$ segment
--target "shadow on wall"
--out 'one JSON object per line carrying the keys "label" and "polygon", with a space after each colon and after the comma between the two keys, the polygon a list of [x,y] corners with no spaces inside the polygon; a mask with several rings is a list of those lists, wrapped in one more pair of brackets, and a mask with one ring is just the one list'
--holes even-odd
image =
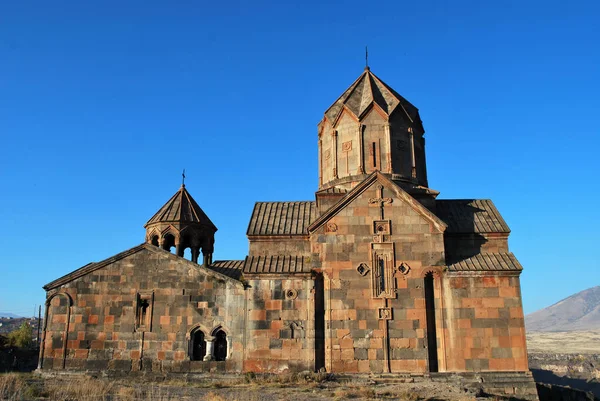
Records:
{"label": "shadow on wall", "polygon": [[469,199],[464,200],[440,201],[437,206],[439,217],[448,225],[448,229],[447,233],[444,237],[447,264],[453,264],[472,257],[481,253],[481,248],[488,240],[481,235],[476,233],[476,215],[480,213],[484,214],[488,212],[474,205],[477,200]]}
{"label": "shadow on wall", "polygon": [[[596,379],[588,380],[581,378],[574,378],[566,376],[560,376],[549,370],[535,369],[532,368],[531,371],[537,384],[544,383],[554,385],[571,387],[571,388],[593,393],[596,399],[600,399],[600,382]],[[560,400],[561,398],[549,397],[551,398],[543,398],[550,400]],[[539,384],[538,386],[538,392],[540,392]],[[542,400],[541,393],[539,398]],[[554,393],[558,391],[553,391]]]}

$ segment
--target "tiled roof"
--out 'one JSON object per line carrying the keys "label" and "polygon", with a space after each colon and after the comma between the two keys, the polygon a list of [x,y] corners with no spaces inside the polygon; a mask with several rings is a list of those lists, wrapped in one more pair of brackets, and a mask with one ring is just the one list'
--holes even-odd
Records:
{"label": "tiled roof", "polygon": [[440,219],[444,221],[448,226],[446,233],[511,233],[509,228],[491,200],[485,199],[469,199],[465,200],[436,200],[436,213]]}
{"label": "tiled roof", "polygon": [[516,258],[513,253],[507,252],[509,253],[482,253],[447,266],[449,271],[521,271],[522,267]]}
{"label": "tiled roof", "polygon": [[199,206],[186,189],[183,184],[181,187],[165,204],[146,224],[146,226],[155,223],[168,222],[191,223],[195,223],[207,225],[211,227],[216,231],[217,229],[212,222]]}
{"label": "tiled roof", "polygon": [[227,276],[237,280],[240,278],[244,264],[245,260],[223,260],[217,261],[206,267],[216,272]]}
{"label": "tiled roof", "polygon": [[334,187],[325,188],[318,191],[317,190],[317,194],[325,194],[323,193],[332,194],[344,194],[348,192],[346,189],[337,187],[334,186]]}
{"label": "tiled roof", "polygon": [[308,226],[316,217],[316,203],[313,201],[298,201],[294,202],[256,202],[247,231],[247,235],[306,235]]}
{"label": "tiled roof", "polygon": [[286,255],[287,256],[247,256],[243,268],[243,273],[256,274],[267,274],[286,273],[290,274],[297,273],[310,273],[311,269],[309,261],[307,257]]}
{"label": "tiled roof", "polygon": [[401,108],[410,121],[415,121],[420,123],[420,119],[418,115],[418,109],[372,73],[369,68],[366,68],[356,81],[341,95],[325,113],[326,116],[331,122],[335,122],[345,105],[359,119],[372,103],[376,103],[389,117],[396,108]]}

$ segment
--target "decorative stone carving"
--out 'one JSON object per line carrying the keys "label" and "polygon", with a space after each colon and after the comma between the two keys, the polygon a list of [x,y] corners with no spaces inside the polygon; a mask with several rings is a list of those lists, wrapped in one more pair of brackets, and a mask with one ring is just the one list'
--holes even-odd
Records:
{"label": "decorative stone carving", "polygon": [[378,319],[383,320],[391,320],[392,318],[392,309],[390,308],[379,308],[379,314]]}
{"label": "decorative stone carving", "polygon": [[390,204],[394,201],[393,200],[392,198],[386,198],[369,198],[369,204],[374,205],[379,205],[383,206],[383,204]]}
{"label": "decorative stone carving", "polygon": [[331,155],[331,153],[329,149],[325,151],[324,154],[324,159],[326,160],[330,159]]}
{"label": "decorative stone carving", "polygon": [[402,262],[398,268],[398,270],[401,274],[406,275],[410,272],[410,266],[407,264],[403,262],[403,264]]}
{"label": "decorative stone carving", "polygon": [[374,228],[374,234],[377,235],[390,235],[391,233],[391,222],[388,220],[376,220],[378,221],[374,221],[373,230]]}
{"label": "decorative stone carving", "polygon": [[342,142],[342,151],[347,152],[351,151],[352,149],[352,141]]}
{"label": "decorative stone carving", "polygon": [[369,273],[370,269],[368,265],[364,263],[360,263],[356,270],[361,276],[365,276]]}
{"label": "decorative stone carving", "polygon": [[371,271],[372,287],[372,294],[373,298],[396,298],[396,293],[394,273],[395,268],[394,255],[394,243],[372,243],[372,265],[373,267]]}
{"label": "decorative stone carving", "polygon": [[338,228],[338,227],[335,223],[331,222],[330,222],[326,224],[325,231],[333,233],[333,232],[337,232]]}
{"label": "decorative stone carving", "polygon": [[285,292],[285,298],[288,300],[294,300],[296,299],[298,295],[297,290],[293,289],[286,289]]}

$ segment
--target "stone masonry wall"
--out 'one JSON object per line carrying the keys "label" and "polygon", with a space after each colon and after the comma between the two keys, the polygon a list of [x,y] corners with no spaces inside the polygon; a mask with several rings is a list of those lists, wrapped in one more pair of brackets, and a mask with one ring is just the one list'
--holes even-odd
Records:
{"label": "stone masonry wall", "polygon": [[314,370],[314,349],[315,330],[314,325],[314,301],[313,280],[309,277],[290,277],[284,278],[280,276],[268,278],[247,278],[249,287],[247,305],[248,320],[247,327],[247,349],[245,353],[244,371],[280,373],[290,371]]}
{"label": "stone masonry wall", "polygon": [[443,284],[443,295],[445,326],[446,361],[448,370],[457,371],[528,371],[523,313],[518,275],[478,274],[474,273],[466,274],[449,273],[445,278]]}
{"label": "stone masonry wall", "polygon": [[[325,350],[326,368],[332,372],[385,372],[389,370],[393,372],[423,372],[428,370],[427,321],[424,288],[424,276],[429,270],[441,271],[444,263],[443,233],[433,227],[431,223],[404,200],[396,197],[390,189],[384,188],[380,194],[377,181],[327,222],[312,235],[313,253],[319,255],[320,266],[324,275],[325,317]],[[371,270],[375,268],[372,263],[373,246],[393,247],[395,261],[390,282],[385,284],[395,286],[389,298],[373,297],[374,284]],[[374,225],[377,220],[390,222],[389,233],[375,240]],[[382,220],[380,204],[368,201],[382,196],[386,198],[393,198],[391,203],[383,205],[384,215]],[[368,271],[357,269],[361,264],[365,264]],[[403,273],[398,269],[403,263],[407,270]]]}
{"label": "stone masonry wall", "polygon": [[268,255],[270,256],[285,255],[310,256],[310,243],[308,237],[294,236],[295,237],[288,236],[287,238],[283,237],[271,237],[267,240],[257,240],[249,237],[249,256],[263,256]]}
{"label": "stone masonry wall", "polygon": [[[242,284],[161,250],[151,251],[144,249],[66,284],[59,289],[48,292],[49,303],[43,352],[43,369],[69,369],[114,370],[200,371],[242,371],[245,290]],[[190,361],[190,332],[195,328],[201,329],[207,339],[212,339],[219,326],[227,335],[227,360],[222,362],[210,361]],[[148,301],[143,321],[139,308],[140,299]]]}

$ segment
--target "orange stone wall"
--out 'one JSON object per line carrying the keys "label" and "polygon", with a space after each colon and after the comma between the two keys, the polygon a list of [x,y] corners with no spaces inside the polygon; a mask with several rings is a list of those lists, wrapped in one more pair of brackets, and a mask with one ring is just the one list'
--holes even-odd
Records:
{"label": "orange stone wall", "polygon": [[[209,271],[198,265],[162,251],[158,253],[143,250],[68,283],[56,291],[48,292],[48,304],[42,364],[43,369],[54,368],[103,370],[108,369],[122,370],[195,371],[242,371],[245,291],[241,283]],[[189,361],[190,331],[199,326],[209,339],[212,331],[220,327],[227,333],[228,353],[226,362]],[[135,323],[138,293],[150,298],[150,316],[144,329]]]}
{"label": "orange stone wall", "polygon": [[247,337],[244,367],[245,371],[278,373],[293,371],[313,370],[315,357],[314,350],[314,288],[313,281],[310,277],[282,278],[280,274],[278,277],[248,278],[248,284],[251,289],[248,293],[247,303],[248,307]]}
{"label": "orange stone wall", "polygon": [[[407,274],[402,274],[396,269],[393,276],[396,289],[394,297],[390,299],[373,298],[372,293],[372,280],[369,274],[363,276],[356,269],[362,262],[373,268],[371,260],[374,239],[374,222],[381,219],[381,208],[376,204],[371,204],[369,200],[380,196],[377,181],[311,235],[313,253],[319,257],[320,269],[324,273],[325,319],[325,357],[327,370],[333,372],[385,372],[389,370],[393,372],[425,372],[428,368],[428,353],[426,337],[426,314],[424,292],[424,277],[427,271],[441,271],[445,262],[444,257],[443,233],[437,229],[405,200],[397,198],[389,189],[383,187],[383,197],[394,197],[393,202],[384,206],[384,220],[391,221],[391,234],[382,236],[383,243],[394,243],[396,268],[403,262],[411,268]],[[380,318],[380,308],[390,308],[391,319]]]}
{"label": "orange stone wall", "polygon": [[445,356],[448,371],[527,371],[528,367],[523,314],[519,279],[518,275],[478,274],[448,273],[443,282],[443,294],[445,330],[443,335],[446,349]]}

